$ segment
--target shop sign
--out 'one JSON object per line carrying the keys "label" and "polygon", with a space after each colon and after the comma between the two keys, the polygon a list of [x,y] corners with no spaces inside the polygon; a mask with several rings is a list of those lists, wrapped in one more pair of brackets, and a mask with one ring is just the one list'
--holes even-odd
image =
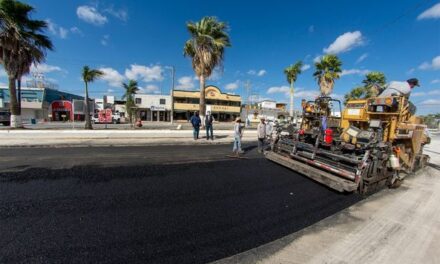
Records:
{"label": "shop sign", "polygon": [[165,107],[163,106],[151,106],[150,109],[152,111],[165,111]]}

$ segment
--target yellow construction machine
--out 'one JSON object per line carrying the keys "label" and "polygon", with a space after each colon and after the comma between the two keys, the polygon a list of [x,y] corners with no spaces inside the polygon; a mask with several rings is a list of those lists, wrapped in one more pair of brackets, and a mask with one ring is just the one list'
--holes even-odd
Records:
{"label": "yellow construction machine", "polygon": [[342,112],[342,105],[340,101],[329,97],[322,96],[313,101],[302,101],[303,111],[301,125],[297,128],[292,127],[288,129],[289,133],[283,133],[280,128],[272,140],[270,150],[265,152],[266,158],[287,167],[340,192],[350,192],[357,191],[362,194],[370,193],[384,186],[394,187],[399,186],[404,177],[425,166],[430,156],[423,154],[423,146],[429,143],[430,139],[426,132],[426,126],[422,124],[422,120],[411,113],[411,105],[406,97],[378,97],[366,99],[349,100]]}

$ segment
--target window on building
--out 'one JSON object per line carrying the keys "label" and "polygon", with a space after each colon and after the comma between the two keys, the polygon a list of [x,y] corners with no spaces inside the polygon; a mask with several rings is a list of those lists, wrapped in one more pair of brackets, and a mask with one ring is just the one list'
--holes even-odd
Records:
{"label": "window on building", "polygon": [[135,104],[141,104],[142,102],[142,98],[135,98]]}
{"label": "window on building", "polygon": [[166,103],[166,99],[160,99],[160,103],[161,105],[165,105]]}

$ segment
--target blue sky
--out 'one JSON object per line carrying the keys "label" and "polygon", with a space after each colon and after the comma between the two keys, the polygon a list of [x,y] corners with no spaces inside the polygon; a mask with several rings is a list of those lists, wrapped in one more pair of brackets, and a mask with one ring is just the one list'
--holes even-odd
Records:
{"label": "blue sky", "polygon": [[[223,71],[217,71],[208,83],[219,86],[222,90],[247,96],[243,85],[249,80],[254,97],[261,99],[268,98],[288,103],[287,84],[283,71],[285,67],[299,60],[310,66],[298,77],[295,101],[296,107],[302,97],[312,97],[318,92],[318,86],[312,76],[314,68],[313,59],[327,53],[336,53],[343,62],[344,75],[336,82],[335,96],[342,96],[349,90],[360,83],[365,73],[369,71],[383,71],[389,80],[405,80],[411,77],[418,77],[422,86],[413,92],[411,99],[418,105],[420,113],[437,112],[440,105],[440,3],[436,1],[381,1],[377,0],[361,1],[319,1],[315,0],[303,1],[202,1],[198,0],[174,1],[81,1],[32,0],[26,1],[36,8],[33,18],[48,20],[50,27],[47,32],[54,42],[55,50],[48,53],[47,61],[36,68],[45,74],[46,78],[57,83],[61,90],[82,94],[84,89],[80,77],[81,68],[85,65],[102,69],[106,74],[104,79],[92,84],[90,89],[92,97],[100,97],[104,94],[122,95],[120,82],[132,78],[137,79],[144,93],[169,93],[171,83],[169,65],[176,67],[176,87],[182,89],[199,89],[190,61],[182,55],[183,44],[189,37],[184,24],[188,21],[196,21],[206,15],[215,16],[229,24],[232,46],[226,53]],[[0,83],[6,83],[5,75],[0,72]]]}

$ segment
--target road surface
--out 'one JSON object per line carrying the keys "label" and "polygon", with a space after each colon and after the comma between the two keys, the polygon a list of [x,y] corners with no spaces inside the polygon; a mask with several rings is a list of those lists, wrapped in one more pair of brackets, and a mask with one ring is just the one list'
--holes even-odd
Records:
{"label": "road surface", "polygon": [[0,149],[0,263],[197,263],[204,263],[224,258],[259,246],[278,239],[302,229],[359,201],[358,195],[339,194],[266,160],[256,153],[255,146],[247,146],[247,159],[232,159],[225,157],[230,151],[231,145],[206,145],[208,146],[89,148],[34,148]]}

